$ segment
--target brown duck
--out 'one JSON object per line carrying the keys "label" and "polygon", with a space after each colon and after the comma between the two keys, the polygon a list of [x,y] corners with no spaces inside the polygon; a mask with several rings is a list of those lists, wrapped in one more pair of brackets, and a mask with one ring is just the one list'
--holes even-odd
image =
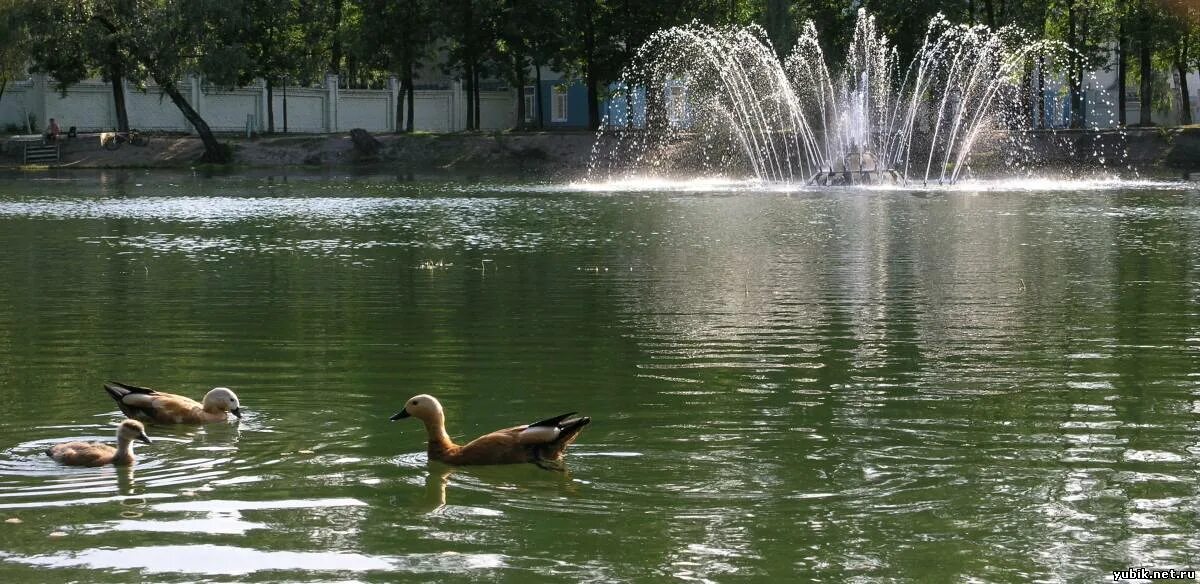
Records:
{"label": "brown duck", "polygon": [[117,448],[101,443],[76,441],[54,445],[47,450],[46,454],[60,463],[72,466],[101,466],[111,464],[121,466],[134,465],[133,439],[148,444],[152,443],[141,423],[135,420],[125,419],[116,430]]}
{"label": "brown duck", "polygon": [[443,408],[437,399],[429,395],[421,394],[409,399],[402,410],[391,417],[393,421],[409,417],[417,418],[423,422],[429,437],[428,446],[429,459],[456,465],[474,465],[507,464],[531,462],[539,464],[560,462],[567,448],[590,421],[588,417],[571,418],[575,411],[533,423],[495,431],[479,437],[464,445],[455,445],[446,432]]}
{"label": "brown duck", "polygon": [[206,394],[201,402],[182,396],[117,382],[109,382],[104,385],[105,390],[117,403],[122,412],[130,418],[163,424],[200,424],[226,421],[228,412],[241,419],[240,403],[234,392],[227,388],[219,387],[213,389]]}

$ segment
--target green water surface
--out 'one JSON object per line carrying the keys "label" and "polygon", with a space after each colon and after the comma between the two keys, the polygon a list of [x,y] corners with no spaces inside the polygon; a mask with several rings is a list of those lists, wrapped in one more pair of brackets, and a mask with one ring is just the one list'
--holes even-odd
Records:
{"label": "green water surface", "polygon": [[[701,183],[588,187],[342,176],[201,177],[185,173],[108,172],[0,178],[0,520],[0,580],[7,582],[809,581],[930,582],[1112,581],[1111,571],[1129,567],[1200,568],[1200,191],[1181,183],[983,184],[952,189],[794,191]],[[237,390],[246,414],[241,422],[198,427],[152,427],[133,470],[62,468],[41,453],[51,443],[72,439],[110,440],[121,415],[101,387],[110,378],[198,397],[218,384]],[[559,473],[528,465],[455,469],[426,461],[420,424],[386,420],[417,392],[439,396],[456,440],[575,409],[593,418]]]}

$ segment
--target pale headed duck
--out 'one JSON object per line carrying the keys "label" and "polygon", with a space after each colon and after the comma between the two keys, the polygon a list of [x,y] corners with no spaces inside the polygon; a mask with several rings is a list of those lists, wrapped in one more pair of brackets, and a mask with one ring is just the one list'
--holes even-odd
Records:
{"label": "pale headed duck", "polygon": [[54,445],[47,450],[46,454],[60,463],[72,466],[101,466],[111,464],[121,466],[133,465],[135,458],[133,452],[133,441],[135,440],[148,444],[152,442],[146,434],[142,423],[126,418],[118,427],[116,432],[117,442],[116,448],[102,443],[76,441]]}
{"label": "pale headed duck", "polygon": [[214,388],[205,395],[202,403],[183,396],[161,392],[152,389],[115,382],[111,382],[104,385],[106,391],[117,403],[122,412],[128,417],[144,421],[166,424],[200,424],[227,421],[227,412],[241,419],[240,403],[237,396],[230,389],[221,387]]}
{"label": "pale headed duck", "polygon": [[530,462],[539,464],[560,461],[566,449],[590,421],[588,417],[569,418],[576,412],[568,413],[534,423],[499,430],[479,437],[465,445],[456,445],[447,435],[443,408],[437,399],[429,395],[421,394],[409,399],[402,410],[391,417],[393,421],[409,417],[416,418],[424,423],[428,436],[428,455],[430,459],[456,465],[508,464]]}

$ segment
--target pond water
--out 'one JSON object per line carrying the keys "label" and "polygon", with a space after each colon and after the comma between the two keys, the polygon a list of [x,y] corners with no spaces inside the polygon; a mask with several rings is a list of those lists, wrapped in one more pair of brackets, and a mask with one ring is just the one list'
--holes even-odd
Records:
{"label": "pond water", "polygon": [[[112,172],[8,177],[0,182],[0,401],[0,573],[5,581],[541,581],[1108,581],[1124,567],[1200,568],[1200,426],[1200,189],[1172,182],[980,183],[948,189],[791,191],[717,182],[552,185],[340,176],[199,177],[188,174]],[[241,396],[245,419],[201,428],[152,426],[133,470],[61,468],[41,453],[52,442],[82,438],[110,440],[120,415],[101,387],[110,378],[199,397],[212,386],[230,386]],[[576,409],[594,420],[570,451],[565,473],[525,465],[458,469],[426,462],[423,429],[413,420],[387,421],[409,395],[428,392],[442,399],[456,439]]]}

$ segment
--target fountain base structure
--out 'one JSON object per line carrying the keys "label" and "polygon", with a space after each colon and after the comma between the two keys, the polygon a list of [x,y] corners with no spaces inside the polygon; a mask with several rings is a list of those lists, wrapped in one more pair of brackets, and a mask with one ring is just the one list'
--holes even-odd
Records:
{"label": "fountain base structure", "polygon": [[845,186],[901,184],[905,183],[904,176],[894,169],[881,168],[875,155],[870,152],[859,153],[855,148],[836,165],[814,173],[809,179],[807,184],[817,186]]}
{"label": "fountain base structure", "polygon": [[849,170],[839,171],[829,170],[816,173],[809,179],[808,184],[815,186],[849,186],[872,185],[896,185],[905,183],[903,178],[896,170]]}

